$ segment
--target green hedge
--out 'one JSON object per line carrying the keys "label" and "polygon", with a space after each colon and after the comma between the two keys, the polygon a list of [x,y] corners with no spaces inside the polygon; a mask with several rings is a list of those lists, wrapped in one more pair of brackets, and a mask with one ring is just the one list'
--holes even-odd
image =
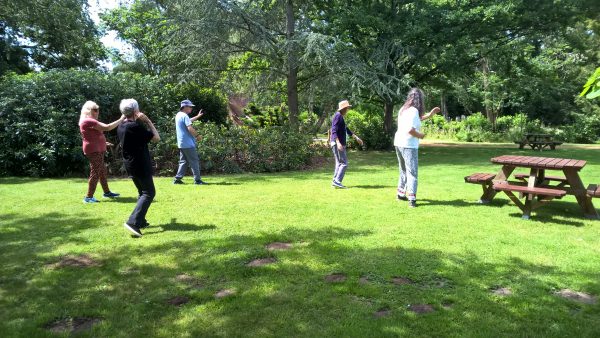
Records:
{"label": "green hedge", "polygon": [[[153,154],[160,174],[172,175],[178,157],[175,139],[174,116],[182,99],[189,98],[198,106],[205,108],[206,114],[198,125],[205,138],[199,149],[206,159],[204,170],[224,172],[255,171],[273,171],[295,169],[309,162],[314,150],[308,137],[278,128],[256,129],[229,129],[224,126],[227,114],[226,102],[223,96],[211,89],[204,89],[192,84],[168,84],[155,77],[129,73],[108,74],[95,71],[68,70],[5,76],[0,81],[0,176],[45,176],[86,175],[87,161],[82,153],[78,122],[81,107],[86,100],[93,100],[101,106],[100,121],[111,122],[120,116],[118,106],[122,98],[135,98],[140,104],[140,108],[155,122],[163,139],[159,144],[153,146]],[[118,146],[109,152],[108,160],[111,174],[123,174]],[[116,144],[116,131],[106,132],[107,139]]]}
{"label": "green hedge", "polygon": [[554,135],[557,140],[573,143],[595,143],[600,137],[600,115],[594,114],[571,114],[572,124],[556,127],[543,126],[539,120],[529,120],[523,113],[512,116],[504,116],[497,119],[495,130],[490,122],[480,112],[467,117],[461,121],[446,121],[443,117],[438,115],[424,123],[423,130],[428,138],[433,138],[453,140],[468,142],[511,142],[522,139],[523,135],[527,133],[544,133]]}

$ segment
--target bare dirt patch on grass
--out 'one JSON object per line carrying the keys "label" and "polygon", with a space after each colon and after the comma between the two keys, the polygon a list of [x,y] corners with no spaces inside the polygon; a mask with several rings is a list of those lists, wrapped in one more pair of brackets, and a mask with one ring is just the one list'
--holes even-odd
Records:
{"label": "bare dirt patch on grass", "polygon": [[341,273],[336,273],[332,274],[325,276],[325,281],[331,283],[340,283],[346,281],[347,277],[345,274]]}
{"label": "bare dirt patch on grass", "polygon": [[365,285],[371,284],[371,281],[367,276],[363,276],[359,278],[359,284],[364,285]]}
{"label": "bare dirt patch on grass", "polygon": [[396,285],[411,285],[415,283],[410,279],[406,277],[392,277],[392,283]]}
{"label": "bare dirt patch on grass", "polygon": [[251,267],[258,267],[276,263],[278,261],[274,258],[259,258],[261,259],[257,259],[253,260],[247,264],[246,265],[246,266]]}
{"label": "bare dirt patch on grass", "polygon": [[513,293],[511,289],[510,288],[502,287],[498,287],[491,290],[491,291],[494,295],[501,296],[511,296]]}
{"label": "bare dirt patch on grass", "polygon": [[192,288],[196,289],[200,289],[203,288],[203,283],[197,278],[193,276],[183,273],[176,276],[175,279],[177,282],[185,284]]}
{"label": "bare dirt patch on grass", "polygon": [[417,314],[424,314],[434,312],[435,310],[432,305],[426,304],[412,304],[407,308],[411,311]]}
{"label": "bare dirt patch on grass", "polygon": [[283,242],[274,242],[266,245],[266,249],[270,251],[284,250],[288,250],[292,249],[292,245],[291,243]]}
{"label": "bare dirt patch on grass", "polygon": [[555,292],[555,296],[556,295],[563,298],[575,301],[580,303],[591,304],[596,304],[598,298],[594,296],[583,292],[579,292],[568,289],[564,289],[559,291]]}
{"label": "bare dirt patch on grass", "polygon": [[84,268],[91,267],[100,266],[100,263],[96,261],[88,255],[83,254],[78,256],[68,255],[61,258],[58,262],[47,264],[46,267],[52,269],[58,269],[66,267],[71,267]]}
{"label": "bare dirt patch on grass", "polygon": [[75,318],[67,318],[55,320],[45,325],[45,329],[51,332],[56,333],[69,333],[73,334],[78,333],[89,330],[96,324],[100,323],[103,319],[91,317],[77,317]]}
{"label": "bare dirt patch on grass", "polygon": [[176,296],[167,300],[167,303],[174,306],[181,306],[189,302],[190,300],[188,297],[184,296]]}
{"label": "bare dirt patch on grass", "polygon": [[237,294],[236,293],[236,291],[232,289],[223,289],[215,293],[215,298],[219,298],[217,299],[223,298]]}
{"label": "bare dirt patch on grass", "polygon": [[380,309],[374,313],[374,317],[379,318],[390,316],[392,312],[389,308],[384,308]]}

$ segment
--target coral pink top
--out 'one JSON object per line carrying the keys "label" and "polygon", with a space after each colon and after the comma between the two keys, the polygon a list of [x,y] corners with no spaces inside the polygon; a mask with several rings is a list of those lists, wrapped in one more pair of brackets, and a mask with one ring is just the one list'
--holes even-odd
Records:
{"label": "coral pink top", "polygon": [[80,131],[82,136],[83,142],[83,151],[85,155],[97,152],[106,152],[107,149],[106,144],[106,139],[103,132],[94,128],[94,127],[98,125],[98,121],[92,118],[84,118],[80,123]]}

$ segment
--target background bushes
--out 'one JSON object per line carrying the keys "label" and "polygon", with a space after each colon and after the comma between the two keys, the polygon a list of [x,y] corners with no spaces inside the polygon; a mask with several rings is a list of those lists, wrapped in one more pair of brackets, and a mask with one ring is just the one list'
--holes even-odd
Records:
{"label": "background bushes", "polygon": [[[179,109],[179,101],[188,98],[196,104],[195,112],[203,107],[206,113],[197,126],[205,137],[199,148],[203,158],[204,171],[232,172],[249,171],[275,171],[299,168],[309,163],[315,151],[310,137],[289,131],[283,127],[267,127],[263,129],[239,128],[226,128],[227,108],[225,98],[214,90],[202,88],[193,84],[168,84],[155,77],[129,73],[106,74],[101,72],[68,70],[5,76],[0,82],[0,175],[31,176],[87,175],[87,161],[82,152],[78,123],[81,107],[86,100],[93,100],[101,106],[99,120],[110,123],[120,117],[118,106],[122,98],[135,98],[140,104],[140,108],[155,122],[163,140],[151,148],[159,174],[173,175],[178,157],[175,138],[174,115]],[[112,147],[107,157],[110,173],[123,175],[119,147]],[[117,145],[116,131],[106,132],[107,139]]]}
{"label": "background bushes", "polygon": [[537,119],[529,119],[523,113],[512,116],[502,116],[497,119],[495,128],[480,112],[466,117],[463,121],[448,121],[439,115],[423,123],[423,130],[428,138],[463,141],[468,142],[511,142],[522,139],[525,133],[540,133],[553,135],[556,140],[572,143],[596,143],[600,137],[600,115],[594,114],[571,114],[571,124],[558,127],[551,127],[545,126]]}

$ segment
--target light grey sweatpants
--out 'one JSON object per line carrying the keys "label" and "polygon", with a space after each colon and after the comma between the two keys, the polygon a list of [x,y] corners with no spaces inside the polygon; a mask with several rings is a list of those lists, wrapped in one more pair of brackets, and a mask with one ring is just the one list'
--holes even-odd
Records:
{"label": "light grey sweatpants", "polygon": [[332,142],[331,145],[335,160],[335,166],[334,170],[333,181],[337,181],[339,184],[343,181],[348,163],[346,150],[345,146],[342,151],[338,150],[338,149],[334,142]]}
{"label": "light grey sweatpants", "polygon": [[418,148],[410,148],[396,147],[395,146],[399,164],[399,175],[398,188],[397,192],[399,196],[405,196],[410,200],[416,200],[417,187],[418,183]]}
{"label": "light grey sweatpants", "polygon": [[189,165],[190,169],[191,168],[195,181],[201,180],[200,166],[200,162],[198,154],[196,148],[180,148],[180,157],[178,170],[175,179],[181,179],[186,173]]}

